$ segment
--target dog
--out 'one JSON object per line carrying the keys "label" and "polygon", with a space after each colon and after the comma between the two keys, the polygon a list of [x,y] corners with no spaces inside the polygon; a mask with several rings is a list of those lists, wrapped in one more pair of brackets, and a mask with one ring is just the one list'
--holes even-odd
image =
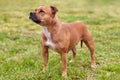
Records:
{"label": "dog", "polygon": [[72,50],[73,54],[71,61],[74,61],[76,56],[76,51],[75,47],[80,41],[81,43],[81,47],[83,42],[84,42],[88,48],[91,54],[91,67],[94,68],[96,67],[96,65],[94,51],[94,42],[92,38],[92,36],[90,32],[84,23],[78,21],[76,22],[69,23],[63,24],[61,23],[56,15],[56,14],[58,11],[58,9],[56,7],[52,6],[41,6],[37,8],[36,8],[34,12],[30,12],[30,14],[29,18],[34,22],[42,26],[43,30],[41,41],[42,49],[42,54],[44,62],[44,66],[43,70],[47,70],[46,69],[48,65],[48,58],[49,56],[48,49],[51,49],[57,52],[61,55],[62,65],[62,75],[63,77],[67,77],[67,53]]}

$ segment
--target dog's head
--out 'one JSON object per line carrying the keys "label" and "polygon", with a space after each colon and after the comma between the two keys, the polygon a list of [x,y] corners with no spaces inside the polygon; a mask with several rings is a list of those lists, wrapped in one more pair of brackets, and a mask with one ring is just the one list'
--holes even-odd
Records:
{"label": "dog's head", "polygon": [[34,12],[30,12],[29,18],[34,22],[43,26],[44,26],[48,25],[52,23],[55,17],[55,15],[58,10],[56,7],[50,6],[41,6],[37,8],[37,10],[36,8]]}

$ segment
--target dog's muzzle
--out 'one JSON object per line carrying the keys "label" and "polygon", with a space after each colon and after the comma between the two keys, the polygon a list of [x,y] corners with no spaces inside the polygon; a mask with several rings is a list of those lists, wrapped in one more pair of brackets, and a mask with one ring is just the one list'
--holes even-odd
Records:
{"label": "dog's muzzle", "polygon": [[37,18],[36,14],[34,13],[36,12],[30,12],[30,14],[29,19],[30,19],[34,22],[38,24],[41,23],[41,20]]}

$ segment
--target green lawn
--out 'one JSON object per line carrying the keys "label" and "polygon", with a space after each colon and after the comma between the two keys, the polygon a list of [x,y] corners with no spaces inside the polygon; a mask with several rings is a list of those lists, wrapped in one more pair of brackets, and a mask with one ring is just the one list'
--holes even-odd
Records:
{"label": "green lawn", "polygon": [[75,21],[79,20],[82,21],[87,24],[87,25],[91,32],[92,32],[95,43],[95,53],[96,57],[97,67],[96,69],[91,69],[90,66],[90,54],[88,50],[84,44],[82,49],[81,47],[80,49],[80,45],[77,45],[77,56],[75,62],[71,63],[69,61],[71,57],[72,53],[70,52],[68,55],[68,77],[66,80],[115,80],[120,80],[120,0],[65,0],[13,0],[0,0],[0,80],[65,80],[63,77],[61,77],[61,68],[60,55],[50,50],[49,53],[50,53],[49,60],[49,66],[46,72],[44,74],[42,71],[43,65],[43,61],[41,53],[40,37],[42,29],[41,26],[37,25],[30,20],[29,19],[29,13],[30,11],[34,11],[34,9],[40,5],[52,5],[57,7],[59,11],[57,15],[58,15],[60,19],[63,23]]}

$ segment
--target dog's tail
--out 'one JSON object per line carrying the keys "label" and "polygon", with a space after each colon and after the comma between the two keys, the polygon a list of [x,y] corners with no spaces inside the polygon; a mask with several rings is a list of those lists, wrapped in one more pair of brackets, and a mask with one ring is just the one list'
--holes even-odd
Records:
{"label": "dog's tail", "polygon": [[83,44],[83,40],[81,40],[81,48]]}

